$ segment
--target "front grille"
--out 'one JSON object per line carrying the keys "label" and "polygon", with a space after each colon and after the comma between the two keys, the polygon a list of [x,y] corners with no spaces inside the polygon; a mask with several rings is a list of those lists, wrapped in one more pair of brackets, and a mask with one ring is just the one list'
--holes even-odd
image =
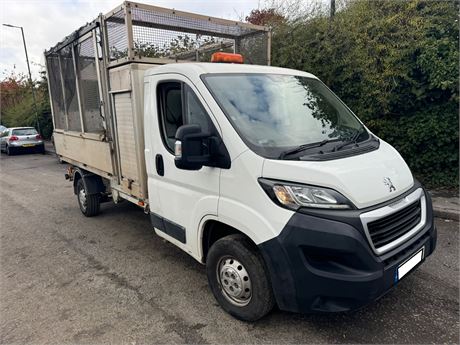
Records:
{"label": "front grille", "polygon": [[377,249],[386,245],[392,242],[405,234],[415,227],[421,222],[422,212],[420,198],[419,200],[396,212],[374,221],[369,222],[367,225],[369,234],[375,248]]}
{"label": "front grille", "polygon": [[[431,234],[427,233],[413,243],[408,247],[403,250],[398,252],[392,256],[383,261],[386,269],[387,268],[395,263],[399,263],[406,257],[410,254],[413,254],[416,249],[419,250],[421,247],[422,243],[425,243],[430,236],[430,235]],[[427,251],[429,252],[428,248],[424,248],[426,249],[425,254]]]}

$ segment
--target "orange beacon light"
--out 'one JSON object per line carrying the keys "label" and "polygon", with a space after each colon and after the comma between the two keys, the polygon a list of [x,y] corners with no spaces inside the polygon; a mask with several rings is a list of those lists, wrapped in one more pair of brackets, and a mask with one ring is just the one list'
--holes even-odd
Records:
{"label": "orange beacon light", "polygon": [[211,55],[211,62],[226,63],[235,63],[242,64],[244,60],[242,55],[240,54],[229,53],[221,52],[217,52]]}

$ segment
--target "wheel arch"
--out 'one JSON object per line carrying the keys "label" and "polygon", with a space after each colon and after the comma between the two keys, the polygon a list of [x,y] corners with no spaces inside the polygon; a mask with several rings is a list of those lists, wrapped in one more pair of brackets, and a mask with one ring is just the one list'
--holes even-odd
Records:
{"label": "wheel arch", "polygon": [[74,167],[73,180],[74,194],[77,194],[77,183],[81,178],[85,187],[86,192],[90,195],[92,194],[96,194],[105,192],[105,186],[103,182],[102,177],[93,173],[87,171],[83,169],[76,167],[75,169]]}
{"label": "wheel arch", "polygon": [[234,234],[238,234],[243,236],[247,238],[256,250],[258,248],[256,243],[253,238],[243,231],[235,227],[220,220],[215,218],[211,218],[204,221],[201,227],[201,231],[199,245],[199,257],[201,263],[206,263],[206,258],[209,250],[212,245],[218,240],[226,236]]}

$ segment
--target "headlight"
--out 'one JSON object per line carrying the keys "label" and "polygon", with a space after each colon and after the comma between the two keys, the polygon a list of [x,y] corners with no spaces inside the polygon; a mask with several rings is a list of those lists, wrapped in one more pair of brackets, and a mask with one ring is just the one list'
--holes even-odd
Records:
{"label": "headlight", "polygon": [[301,207],[319,208],[326,209],[349,209],[353,207],[350,201],[342,195],[334,190],[322,187],[311,186],[272,180],[261,178],[259,178],[259,182],[265,191],[273,201],[281,206],[296,210]]}

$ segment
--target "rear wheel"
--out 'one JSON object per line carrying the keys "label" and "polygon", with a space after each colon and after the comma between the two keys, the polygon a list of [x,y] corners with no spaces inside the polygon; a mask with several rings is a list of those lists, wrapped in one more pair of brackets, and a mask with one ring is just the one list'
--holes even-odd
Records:
{"label": "rear wheel", "polygon": [[271,311],[275,304],[275,300],[273,294],[269,277],[262,257],[252,243],[242,235],[229,235],[215,242],[210,249],[207,257],[206,268],[208,279],[212,292],[222,308],[230,314],[238,319],[246,321],[255,321],[261,318]]}
{"label": "rear wheel", "polygon": [[39,146],[37,151],[39,152],[37,153],[45,154],[45,147],[46,146],[43,145]]}
{"label": "rear wheel", "polygon": [[97,215],[100,211],[100,194],[88,194],[86,189],[82,178],[80,178],[77,183],[77,198],[81,212],[87,217],[91,217]]}
{"label": "rear wheel", "polygon": [[9,147],[10,146],[6,145],[5,151],[8,156],[9,156],[14,154],[14,149]]}

